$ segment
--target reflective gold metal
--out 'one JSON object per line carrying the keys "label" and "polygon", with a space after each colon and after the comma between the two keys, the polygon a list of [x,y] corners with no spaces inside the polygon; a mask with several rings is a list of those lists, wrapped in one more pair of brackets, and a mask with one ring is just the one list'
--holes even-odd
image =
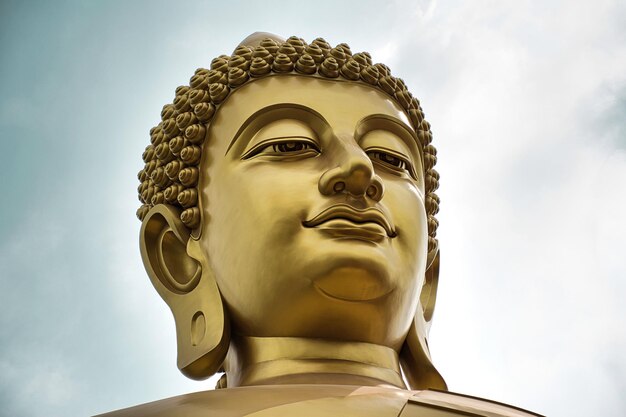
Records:
{"label": "reflective gold metal", "polygon": [[163,107],[162,122],[151,131],[151,143],[144,154],[145,167],[140,173],[141,254],[150,279],[175,316],[178,348],[178,368],[190,378],[202,379],[225,370],[217,390],[182,396],[108,414],[112,416],[318,416],[322,415],[361,416],[526,416],[534,414],[503,405],[446,392],[446,384],[431,362],[426,340],[436,299],[439,265],[436,223],[438,174],[433,169],[436,159],[429,126],[416,99],[384,64],[372,64],[368,53],[353,54],[345,43],[333,48],[320,38],[309,44],[294,36],[285,41],[268,34],[253,34],[230,55],[216,58],[209,69],[198,69],[187,87],[179,87],[173,104]]}

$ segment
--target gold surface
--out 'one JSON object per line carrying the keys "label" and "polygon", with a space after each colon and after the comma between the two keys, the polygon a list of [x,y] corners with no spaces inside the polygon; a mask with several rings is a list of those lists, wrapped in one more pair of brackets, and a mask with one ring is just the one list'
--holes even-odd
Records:
{"label": "gold surface", "polygon": [[397,388],[320,384],[308,385],[304,384],[291,384],[287,385],[263,385],[199,392],[166,399],[102,415],[102,417],[203,417],[211,416],[230,417],[290,416],[307,417],[440,417],[467,416],[474,417],[542,417],[534,413],[501,404],[445,392],[427,391],[410,391]]}
{"label": "gold surface", "polygon": [[[308,45],[295,36],[285,41],[256,34],[243,41],[232,56],[214,59],[209,70],[198,69],[187,87],[179,87],[173,104],[163,107],[162,122],[151,131],[151,144],[143,155],[146,166],[140,173],[141,254],[149,277],[175,316],[178,350],[178,367],[190,378],[202,379],[224,369],[217,391],[177,397],[111,414],[118,416],[212,415],[231,416],[333,415],[352,416],[422,415],[427,416],[469,415],[482,407],[442,392],[426,396],[408,389],[447,388],[431,361],[426,339],[435,306],[439,267],[436,214],[439,201],[434,192],[438,185],[430,128],[417,101],[383,64],[372,64],[368,53],[352,54],[345,43],[333,48],[320,38]],[[452,399],[465,405],[452,407]]]}

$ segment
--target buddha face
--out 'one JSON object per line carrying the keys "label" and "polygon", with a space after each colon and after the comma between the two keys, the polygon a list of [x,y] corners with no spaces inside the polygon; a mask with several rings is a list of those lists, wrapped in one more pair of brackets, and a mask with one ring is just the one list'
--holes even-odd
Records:
{"label": "buddha face", "polygon": [[401,108],[381,92],[362,84],[286,75],[266,78],[249,83],[232,93],[222,105],[211,123],[204,149],[199,188],[202,214],[201,249],[207,257],[228,310],[234,332],[248,336],[310,337],[374,343],[399,350],[414,316],[424,273],[427,253],[427,231],[422,160],[414,132]]}

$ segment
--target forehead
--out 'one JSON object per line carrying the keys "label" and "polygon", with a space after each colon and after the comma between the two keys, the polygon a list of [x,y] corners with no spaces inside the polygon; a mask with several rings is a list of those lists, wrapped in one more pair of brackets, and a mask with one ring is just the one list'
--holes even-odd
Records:
{"label": "forehead", "polygon": [[295,75],[279,75],[249,82],[231,94],[220,107],[210,125],[209,136],[212,146],[228,146],[231,140],[246,121],[261,109],[282,104],[292,104],[311,109],[325,119],[329,126],[337,132],[352,133],[360,121],[369,116],[377,114],[392,117],[410,126],[407,116],[397,104],[384,93],[372,87],[359,83],[336,80],[327,80]]}

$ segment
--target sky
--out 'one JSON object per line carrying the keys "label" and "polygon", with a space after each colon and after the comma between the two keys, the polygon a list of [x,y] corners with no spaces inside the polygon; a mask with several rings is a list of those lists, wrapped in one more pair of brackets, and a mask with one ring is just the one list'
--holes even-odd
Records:
{"label": "sky", "polygon": [[186,83],[197,67],[207,67],[214,56],[231,52],[241,39],[258,30],[310,40],[322,36],[332,44],[347,42],[354,52],[368,50],[375,61],[387,63],[420,100],[433,130],[441,177],[439,231],[442,262],[438,299],[430,341],[433,359],[452,391],[498,400],[553,417],[626,416],[626,216],[626,3],[615,0],[419,1],[212,2],[204,1],[1,1],[0,8],[0,416],[87,416],[215,386],[214,379],[195,383],[177,372],[173,317],[150,284],[141,263],[138,241],[136,174],[142,167],[141,154],[149,139],[148,130],[159,121],[161,106],[172,101],[175,87]]}

